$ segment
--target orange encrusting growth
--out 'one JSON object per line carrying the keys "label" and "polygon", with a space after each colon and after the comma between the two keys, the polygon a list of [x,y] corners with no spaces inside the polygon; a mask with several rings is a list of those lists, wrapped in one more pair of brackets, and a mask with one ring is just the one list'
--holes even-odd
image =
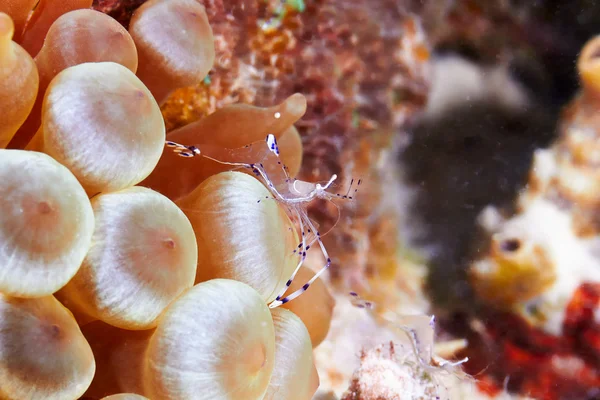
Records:
{"label": "orange encrusting growth", "polygon": [[137,330],[155,328],[158,317],[169,304],[182,293],[193,286],[196,274],[197,248],[192,226],[182,211],[172,202],[161,194],[142,187],[132,187],[121,191],[96,195],[91,200],[96,222],[92,245],[77,274],[61,291],[61,297],[69,299],[90,315],[109,324],[125,329]]}
{"label": "orange encrusting growth", "polygon": [[[292,301],[281,306],[291,311],[300,318],[308,330],[313,348],[318,346],[326,337],[330,327],[335,301],[323,281],[319,277],[305,293]],[[310,268],[303,266],[298,272],[287,293],[292,293],[298,289],[315,274]]]}
{"label": "orange encrusting growth", "polygon": [[34,104],[37,95],[39,80],[37,69],[31,56],[20,46],[12,40],[15,28],[12,20],[9,15],[0,12],[0,113],[2,120],[0,124],[0,149],[5,148],[13,136],[26,119]]}
{"label": "orange encrusting growth", "polygon": [[170,92],[178,88],[196,84],[202,81],[213,65],[215,56],[214,39],[204,7],[197,0],[150,0],[135,11],[131,20],[129,30],[137,46],[140,60],[138,75],[155,97],[158,103],[163,104]]}
{"label": "orange encrusting growth", "polygon": [[54,21],[64,14],[70,11],[79,9],[90,8],[92,4],[92,0],[40,0],[30,18],[25,29],[20,42],[23,47],[34,57],[38,54],[43,44],[47,33]]}
{"label": "orange encrusting growth", "polygon": [[69,168],[78,179],[89,195],[118,190],[135,185],[148,176],[156,165],[163,151],[165,137],[164,124],[158,105],[146,87],[130,70],[119,64],[111,62],[81,64],[65,69],[53,79],[45,95],[42,113],[42,125],[29,145],[27,149],[44,151]]}
{"label": "orange encrusting growth", "polygon": [[128,32],[116,21],[110,17],[97,11],[84,9],[69,12],[59,17],[52,25],[48,31],[43,46],[35,59],[40,78],[39,89],[35,104],[31,112],[10,143],[8,148],[24,148],[36,132],[40,126],[43,100],[47,88],[53,78],[60,72],[69,67],[88,62],[98,62],[109,61],[121,64],[135,73],[138,63],[136,47]]}
{"label": "orange encrusting growth", "polygon": [[[212,152],[211,157],[218,159],[226,154],[228,149],[236,149],[255,142],[264,141],[268,134],[272,133],[279,139],[289,135],[280,146],[283,162],[295,168],[289,172],[297,172],[302,155],[302,144],[297,134],[287,132],[293,128],[293,124],[303,116],[306,110],[306,98],[300,94],[294,94],[280,104],[265,108],[242,104],[229,105],[204,118],[169,133],[168,140],[184,144],[195,145],[202,151],[203,144],[211,147]],[[201,157],[185,159],[170,151],[165,151],[155,169],[142,184],[155,190],[175,200],[188,194],[205,179],[212,175],[232,168]],[[236,160],[242,162],[260,162],[260,159]],[[220,154],[218,147],[224,148]]]}

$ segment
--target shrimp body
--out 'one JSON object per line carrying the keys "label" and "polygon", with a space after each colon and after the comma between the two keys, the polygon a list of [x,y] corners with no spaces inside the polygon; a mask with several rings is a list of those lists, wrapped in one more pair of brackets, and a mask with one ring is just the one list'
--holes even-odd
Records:
{"label": "shrimp body", "polygon": [[[292,300],[307,290],[310,286],[331,264],[331,259],[321,239],[321,233],[316,229],[315,224],[309,217],[307,211],[307,205],[315,199],[322,199],[330,202],[336,199],[353,199],[350,194],[355,180],[351,181],[350,186],[346,194],[335,194],[327,191],[338,177],[334,174],[324,185],[291,178],[286,167],[281,161],[279,155],[279,149],[274,135],[269,134],[266,139],[266,146],[261,142],[253,143],[238,149],[221,150],[213,154],[220,154],[219,158],[211,155],[211,146],[189,146],[167,141],[166,145],[174,149],[177,154],[183,157],[192,157],[201,156],[217,162],[235,167],[249,169],[258,178],[262,181],[272,194],[271,198],[279,202],[287,211],[290,218],[295,219],[300,229],[302,240],[294,251],[300,258],[296,268],[283,289],[268,307],[275,308]],[[301,288],[287,296],[283,297],[306,258],[307,252],[316,242],[319,246],[325,259],[325,265],[306,283]],[[281,166],[278,172],[268,172],[264,165],[273,162]],[[240,162],[235,160],[246,160],[250,158],[258,161],[253,163]],[[361,185],[359,179],[356,186]],[[353,194],[359,189],[355,188]]]}
{"label": "shrimp body", "polygon": [[282,201],[292,204],[308,203],[318,198],[318,199],[331,200],[335,196],[325,190],[333,183],[333,182],[338,176],[334,174],[326,186],[322,186],[321,184],[317,183],[308,182],[296,179],[287,182],[287,190],[285,193],[281,193],[283,196]]}

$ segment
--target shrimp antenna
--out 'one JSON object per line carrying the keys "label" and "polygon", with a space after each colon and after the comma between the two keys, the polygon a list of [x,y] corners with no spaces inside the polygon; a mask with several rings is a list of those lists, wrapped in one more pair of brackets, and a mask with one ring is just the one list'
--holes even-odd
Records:
{"label": "shrimp antenna", "polygon": [[347,191],[345,195],[339,194],[335,194],[336,197],[342,199],[347,199],[352,200],[357,192],[359,187],[362,182],[362,179],[358,179],[357,182],[356,187],[355,187],[353,192],[352,191],[353,185],[355,181],[354,177],[351,181]]}
{"label": "shrimp antenna", "polygon": [[[249,163],[230,161],[225,161],[211,156],[197,146],[190,146],[171,141],[166,141],[166,146],[174,149],[173,151],[180,156],[187,158],[199,156],[216,162],[225,165],[250,169],[257,177],[262,179],[278,200],[284,201],[285,197],[277,190],[276,186],[269,177],[262,163],[269,154],[269,152],[260,155],[263,157],[257,156],[258,160],[254,162]],[[221,150],[229,150],[233,158],[237,157],[248,156],[247,151],[259,143],[255,142],[245,146],[235,149],[227,149],[221,148]],[[279,154],[279,151],[275,141],[276,150],[276,154]],[[202,148],[206,147],[210,147],[210,145],[202,145]],[[282,169],[287,173],[285,165]]]}

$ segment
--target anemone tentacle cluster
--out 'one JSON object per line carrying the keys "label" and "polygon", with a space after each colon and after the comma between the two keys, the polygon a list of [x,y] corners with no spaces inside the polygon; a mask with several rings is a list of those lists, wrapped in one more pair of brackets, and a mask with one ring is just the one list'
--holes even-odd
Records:
{"label": "anemone tentacle cluster", "polygon": [[[295,252],[300,233],[277,201],[265,201],[265,187],[252,177],[206,159],[184,160],[163,149],[164,139],[209,146],[216,159],[227,158],[231,151],[274,134],[290,174],[313,182],[339,174],[344,188],[354,176],[369,176],[362,201],[343,208],[337,228],[325,239],[333,250],[334,280],[352,288],[372,289],[374,298],[398,303],[397,284],[407,285],[397,265],[398,211],[380,188],[394,179],[393,160],[397,129],[404,130],[427,99],[429,47],[419,20],[393,0],[348,2],[335,0],[323,2],[281,1],[260,2],[173,0],[39,0],[8,3],[0,8],[14,19],[14,43],[0,21],[0,31],[13,53],[30,66],[27,87],[0,89],[0,111],[7,109],[2,101],[16,91],[32,93],[14,115],[14,128],[0,135],[0,163],[8,152],[31,158],[43,153],[62,170],[67,202],[52,191],[48,174],[30,178],[32,187],[2,187],[3,192],[18,195],[21,203],[2,204],[3,217],[11,218],[11,243],[31,243],[24,257],[12,259],[13,248],[2,249],[12,263],[19,262],[28,282],[45,283],[43,276],[52,274],[59,282],[43,289],[46,298],[58,299],[74,316],[73,343],[84,347],[81,380],[70,379],[88,398],[197,398],[200,381],[206,398],[309,399],[320,384],[311,349],[326,339],[335,299],[319,279],[305,295],[272,312],[264,307],[280,293],[298,261]],[[310,202],[325,232],[337,223],[337,208],[326,202]],[[48,238],[56,220],[77,237],[56,244]],[[127,10],[118,20],[88,8],[109,10],[118,2]],[[314,273],[303,266],[289,290],[298,290]],[[52,257],[70,261],[61,276],[49,270]],[[23,296],[13,277],[1,291],[8,296]],[[78,211],[78,232],[64,215],[68,206]],[[57,335],[58,323],[47,328],[42,314],[39,319],[44,335]],[[47,230],[34,235],[27,226],[31,219]],[[90,365],[95,365],[95,378],[88,383]],[[20,209],[26,210],[27,220],[19,220]],[[6,398],[23,398],[17,391]],[[5,170],[11,175],[21,164]],[[264,165],[268,173],[279,166]],[[53,397],[35,393],[30,398]]]}
{"label": "anemone tentacle cluster", "polygon": [[[309,400],[321,382],[313,349],[327,338],[335,301],[323,281],[316,280],[307,293],[279,308],[268,309],[288,289],[294,293],[305,290],[314,273],[303,265],[293,282],[286,282],[300,264],[297,248],[305,231],[291,222],[288,212],[256,178],[213,160],[228,160],[235,148],[236,163],[256,162],[253,144],[271,135],[277,139],[288,174],[314,182],[339,174],[346,188],[354,176],[369,175],[364,198],[344,209],[337,230],[324,239],[334,248],[334,282],[373,291],[373,298],[399,303],[398,284],[407,276],[397,270],[398,211],[381,189],[395,178],[391,160],[398,145],[395,130],[404,130],[427,99],[429,46],[418,18],[393,1],[260,2],[175,0],[43,0],[2,3],[0,9],[0,69],[13,79],[0,79],[0,108],[9,121],[0,130],[0,186],[0,345],[4,358],[0,364],[0,397],[11,399],[144,399],[220,399]],[[213,157],[185,160],[163,149],[165,141],[198,144]],[[324,232],[336,225],[337,207],[311,200],[308,205],[318,216]],[[409,379],[397,391],[416,386],[432,396],[438,389],[416,375],[420,367],[407,363]],[[119,2],[134,13],[120,21],[94,10]],[[433,333],[410,338],[433,347]],[[279,165],[260,165],[265,174],[274,174]]]}
{"label": "anemone tentacle cluster", "polygon": [[[367,177],[360,202],[342,206],[343,218],[339,219],[337,209],[323,202],[316,202],[311,207],[324,232],[336,223],[336,228],[325,240],[326,245],[340,250],[333,255],[332,281],[344,288],[367,290],[366,281],[397,272],[396,254],[399,212],[387,199],[395,196],[380,189],[393,180],[394,151],[414,117],[425,104],[428,90],[430,49],[419,18],[409,12],[408,1],[385,0],[348,2],[336,0],[303,2],[289,1],[242,2],[231,0],[219,0],[205,3],[215,39],[215,63],[206,80],[197,85],[177,90],[162,107],[170,131],[231,104],[241,101],[263,106],[281,102],[298,90],[305,95],[308,103],[305,116],[295,124],[302,139],[305,157],[298,177],[308,181],[325,181],[335,173],[339,176],[340,187],[347,187],[353,177]],[[385,228],[390,235],[376,235]]]}
{"label": "anemone tentacle cluster", "polygon": [[[215,39],[215,65],[202,83],[175,91],[162,108],[172,140],[179,143],[203,143],[175,139],[176,133],[205,120],[240,101],[264,106],[289,101],[289,96],[299,91],[305,94],[307,102],[304,117],[295,123],[299,135],[276,136],[280,144],[287,138],[301,141],[304,157],[298,178],[308,181],[327,181],[334,173],[340,177],[338,187],[347,188],[353,178],[365,177],[359,201],[342,205],[340,219],[336,206],[324,201],[312,202],[309,209],[323,232],[336,228],[322,240],[332,254],[331,274],[326,278],[340,291],[355,290],[398,308],[405,300],[419,302],[419,313],[428,308],[421,289],[423,278],[415,263],[398,263],[399,221],[402,215],[398,210],[395,161],[396,151],[406,137],[406,130],[426,102],[429,85],[429,69],[430,47],[419,18],[409,12],[408,1],[385,0],[365,1],[288,1],[242,2],[231,0],[218,0],[205,3]],[[343,383],[351,378],[351,372],[340,375],[339,363],[332,358],[319,366],[319,372],[338,376]],[[130,1],[102,1],[102,8],[123,16]],[[164,155],[180,165],[191,160],[176,159],[175,155]],[[167,181],[155,175],[149,177],[165,186]],[[321,259],[307,260],[317,270]],[[194,161],[197,165],[207,162],[199,157]],[[341,301],[347,301],[347,295],[339,295]],[[358,367],[358,358],[352,365]]]}
{"label": "anemone tentacle cluster", "polygon": [[[214,37],[203,5],[193,0],[150,0],[135,12],[127,31],[108,15],[89,9],[91,0],[42,0],[32,12],[33,2],[20,2],[23,7],[0,7],[0,71],[10,73],[0,81],[0,110],[7,119],[0,132],[0,382],[0,397],[8,399],[145,399],[253,399],[310,400],[320,383],[311,351],[327,333],[333,305],[328,289],[320,282],[301,299],[307,309],[325,303],[325,308],[314,313],[268,308],[267,304],[283,289],[297,262],[298,231],[278,202],[255,201],[265,197],[266,188],[254,177],[207,163],[179,169],[163,158],[166,129],[159,105],[175,88],[198,83],[214,65]],[[217,153],[254,142],[270,133],[280,138],[281,157],[295,174],[301,166],[302,146],[293,124],[305,113],[306,99],[297,93],[274,107],[232,105],[170,136],[182,135],[213,147]],[[172,176],[183,176],[181,187],[167,185]],[[149,187],[153,176],[159,176],[156,191]]]}

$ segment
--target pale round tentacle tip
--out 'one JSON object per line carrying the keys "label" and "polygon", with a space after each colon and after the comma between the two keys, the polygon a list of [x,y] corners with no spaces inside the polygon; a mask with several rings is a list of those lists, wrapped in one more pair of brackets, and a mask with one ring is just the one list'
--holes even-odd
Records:
{"label": "pale round tentacle tip", "polygon": [[275,332],[276,343],[275,348],[275,361],[276,367],[271,378],[265,399],[308,400],[312,398],[315,381],[314,372],[314,363],[309,333],[300,318],[287,309],[279,308],[271,311]]}
{"label": "pale round tentacle tip", "polygon": [[[195,286],[180,297],[165,311],[157,328],[150,340],[146,353],[147,359],[144,372],[145,393],[151,398],[194,398],[202,400],[220,399],[227,400],[245,399],[252,400],[262,400],[266,391],[274,368],[275,335],[272,317],[261,296],[249,286],[241,282],[224,279],[214,279]],[[219,355],[219,357],[206,357],[206,353]]]}
{"label": "pale round tentacle tip", "polygon": [[[239,280],[251,286],[261,294],[266,302],[273,301],[298,262],[292,251],[298,242],[297,233],[285,211],[276,201],[256,201],[269,197],[270,193],[260,181],[250,175],[239,172],[223,172],[208,178],[189,195],[179,201],[178,204],[190,220],[196,234],[199,254],[205,258],[197,271],[196,283],[215,278],[223,278]],[[240,254],[240,257],[232,257],[232,254]]]}
{"label": "pale round tentacle tip", "polygon": [[[194,0],[151,0],[139,7],[133,15],[130,26],[129,31],[136,43],[140,57],[140,63],[138,74],[155,96],[158,102],[162,104],[171,92],[177,88],[199,83],[207,74],[214,62],[215,54],[213,34],[203,5]],[[173,29],[169,26],[177,26],[181,29]]]}
{"label": "pale round tentacle tip", "polygon": [[0,292],[19,297],[38,297],[50,295],[64,286],[75,274],[89,249],[94,228],[93,210],[85,192],[80,184],[69,170],[44,153],[19,150],[0,150],[0,233]]}
{"label": "pale round tentacle tip", "polygon": [[90,9],[81,9],[68,12],[62,15],[51,25],[40,51],[35,58],[39,69],[44,78],[44,85],[48,84],[54,76],[66,68],[86,62],[114,61],[136,73],[138,61],[137,51],[133,40],[125,28],[113,18],[101,12]]}
{"label": "pale round tentacle tip", "polygon": [[76,176],[90,195],[100,192],[116,191],[137,184],[148,176],[157,164],[162,154],[166,134],[163,118],[158,105],[147,88],[128,68],[115,62],[81,63],[65,69],[54,78],[45,95],[43,109],[43,150],[68,167]]}
{"label": "pale round tentacle tip", "polygon": [[198,254],[193,228],[183,212],[168,198],[150,189],[136,186],[116,192],[100,194],[91,200],[97,222],[92,245],[79,271],[61,292],[62,296],[80,306],[90,315],[118,328],[136,330],[150,329],[156,326],[159,316],[170,303],[194,284]]}
{"label": "pale round tentacle tip", "polygon": [[54,297],[50,296],[33,299],[18,299],[0,295],[0,399],[75,399],[80,397],[90,385],[95,372],[95,362],[91,349],[72,316]]}

